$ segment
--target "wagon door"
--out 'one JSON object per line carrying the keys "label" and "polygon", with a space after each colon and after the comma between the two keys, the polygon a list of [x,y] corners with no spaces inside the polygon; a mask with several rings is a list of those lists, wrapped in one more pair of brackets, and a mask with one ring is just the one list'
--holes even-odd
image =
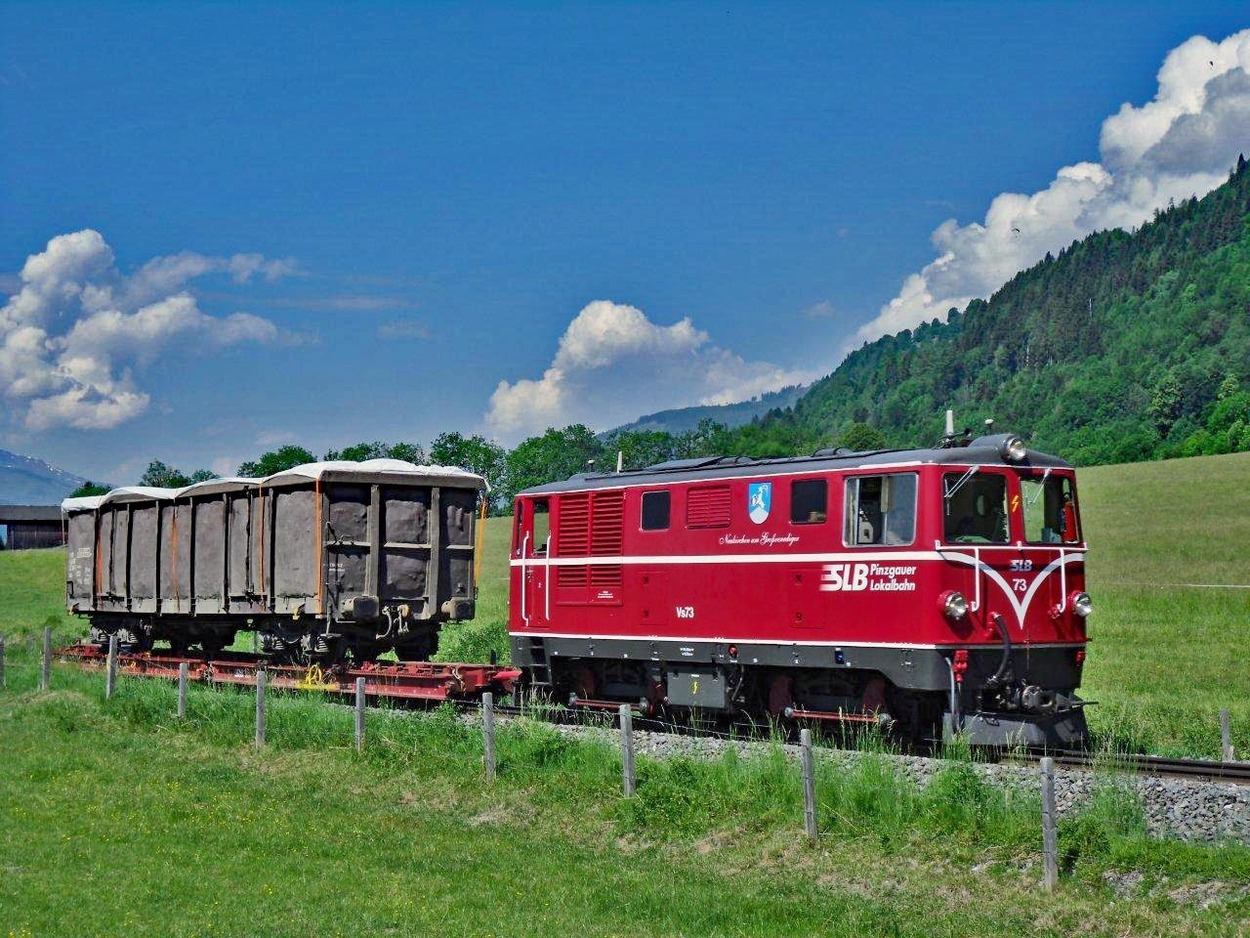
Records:
{"label": "wagon door", "polygon": [[549,499],[542,498],[519,504],[524,513],[521,522],[519,553],[521,559],[519,592],[521,625],[525,628],[543,628],[550,624],[551,604],[548,586],[551,562],[550,554],[552,543]]}

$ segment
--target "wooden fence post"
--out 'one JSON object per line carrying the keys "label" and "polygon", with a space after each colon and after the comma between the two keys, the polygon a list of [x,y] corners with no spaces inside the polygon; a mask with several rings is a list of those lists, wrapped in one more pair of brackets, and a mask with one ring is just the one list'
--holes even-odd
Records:
{"label": "wooden fence post", "polygon": [[1230,711],[1227,709],[1221,709],[1220,714],[1222,749],[1222,759],[1225,763],[1234,761],[1235,755],[1233,746],[1231,740],[1230,717]]}
{"label": "wooden fence post", "polygon": [[623,788],[625,797],[630,797],[634,794],[636,786],[634,751],[632,732],[632,712],[628,704],[621,704],[619,709],[621,732],[621,744],[623,768]]}
{"label": "wooden fence post", "polygon": [[631,798],[637,785],[637,780],[634,773],[634,712],[629,708],[629,704],[622,704],[619,711],[621,719],[621,773],[624,777],[625,798]]}
{"label": "wooden fence post", "polygon": [[187,710],[187,689],[189,668],[187,662],[181,662],[179,665],[177,714],[179,719],[185,719]]}
{"label": "wooden fence post", "polygon": [[363,752],[365,740],[365,712],[366,696],[365,691],[366,681],[365,677],[357,677],[355,683],[355,747],[358,754]]}
{"label": "wooden fence post", "polygon": [[110,700],[114,693],[116,685],[118,657],[118,639],[115,632],[109,638],[106,673],[106,700]]}
{"label": "wooden fence post", "polygon": [[1042,790],[1042,814],[1044,861],[1044,888],[1048,891],[1054,891],[1058,884],[1058,866],[1056,820],[1056,807],[1054,781],[1054,762],[1052,757],[1042,757],[1041,762]]}
{"label": "wooden fence post", "polygon": [[814,764],[812,746],[811,729],[803,728],[800,735],[802,772],[804,793],[804,811],[805,827],[807,836],[812,843],[816,842],[818,837],[814,781]]}
{"label": "wooden fence post", "polygon": [[258,670],[256,674],[256,715],[255,744],[257,748],[265,746],[265,694],[266,676],[264,670]]}
{"label": "wooden fence post", "polygon": [[493,693],[488,692],[483,694],[482,702],[483,706],[484,758],[485,772],[488,783],[493,783],[496,778],[495,723],[495,717]]}
{"label": "wooden fence post", "polygon": [[52,629],[48,627],[43,630],[43,641],[39,688],[40,691],[47,691],[50,687],[50,682],[52,651]]}

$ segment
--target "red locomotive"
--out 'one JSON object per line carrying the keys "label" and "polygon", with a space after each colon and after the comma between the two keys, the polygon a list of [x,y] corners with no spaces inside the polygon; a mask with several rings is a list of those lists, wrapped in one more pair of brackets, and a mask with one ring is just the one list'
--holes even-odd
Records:
{"label": "red locomotive", "polygon": [[1079,687],[1091,603],[1084,589],[1084,554],[1073,466],[1057,458],[1030,451],[1013,435],[957,439],[950,433],[932,449],[866,452],[823,450],[810,457],[775,459],[719,458],[669,462],[634,471],[582,475],[522,492],[516,499],[511,550],[510,621],[512,660],[536,689],[589,707],[637,703],[649,712],[685,709],[886,725],[906,737],[923,740],[961,733],[974,744],[1080,744],[1087,734]]}

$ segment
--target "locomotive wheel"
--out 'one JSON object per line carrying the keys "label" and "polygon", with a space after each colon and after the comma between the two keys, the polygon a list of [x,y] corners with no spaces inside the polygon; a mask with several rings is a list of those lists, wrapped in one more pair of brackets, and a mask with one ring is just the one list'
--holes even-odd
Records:
{"label": "locomotive wheel", "polygon": [[782,716],[786,708],[794,705],[793,688],[793,677],[783,674],[774,678],[770,685],[768,703],[768,712],[774,718]]}
{"label": "locomotive wheel", "polygon": [[891,715],[895,717],[894,732],[903,740],[922,751],[939,743],[942,737],[940,725],[944,708],[942,695],[903,690],[890,683],[886,689],[886,704]]}

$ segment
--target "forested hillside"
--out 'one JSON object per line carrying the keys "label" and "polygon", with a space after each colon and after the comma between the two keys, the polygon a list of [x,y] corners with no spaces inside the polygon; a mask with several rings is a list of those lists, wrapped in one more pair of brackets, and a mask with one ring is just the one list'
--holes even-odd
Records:
{"label": "forested hillside", "polygon": [[1175,204],[1133,233],[1115,230],[1094,234],[1016,276],[987,301],[975,300],[963,311],[861,347],[787,412],[775,412],[737,434],[740,450],[761,453],[838,442],[856,423],[877,429],[887,445],[910,445],[938,437],[945,408],[954,407],[961,424],[976,424],[986,417],[1030,437],[1034,445],[1085,465],[1250,450],[1250,175],[1243,156],[1226,184],[1203,198]]}

